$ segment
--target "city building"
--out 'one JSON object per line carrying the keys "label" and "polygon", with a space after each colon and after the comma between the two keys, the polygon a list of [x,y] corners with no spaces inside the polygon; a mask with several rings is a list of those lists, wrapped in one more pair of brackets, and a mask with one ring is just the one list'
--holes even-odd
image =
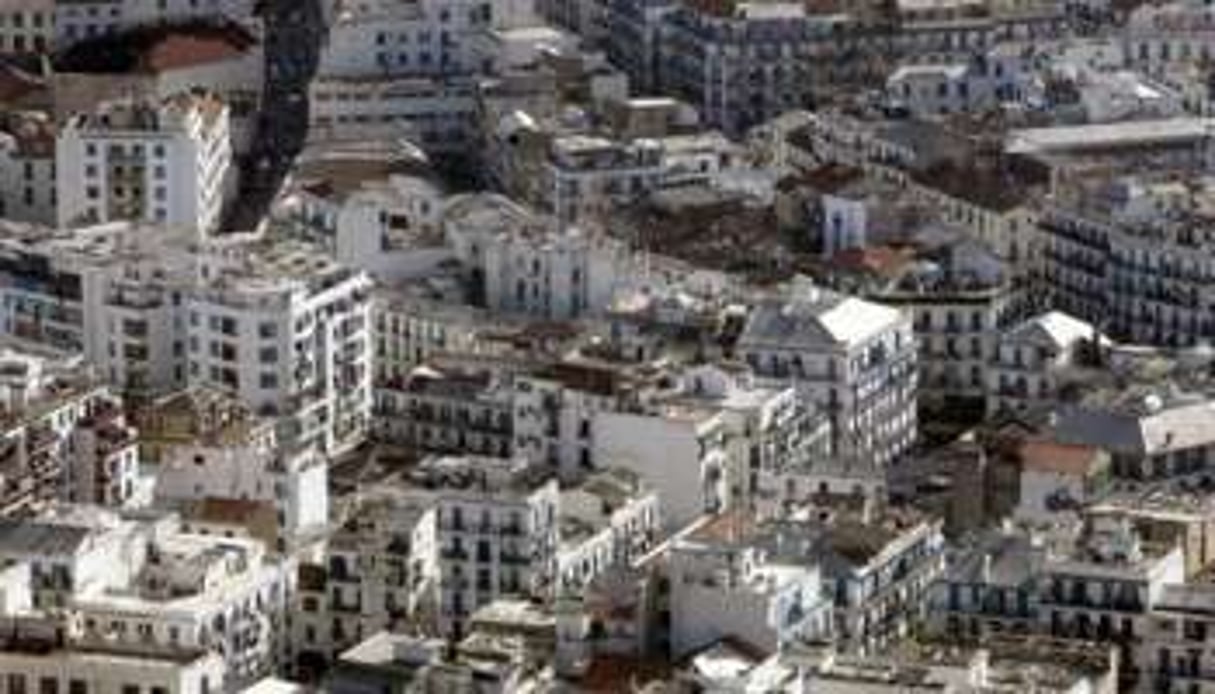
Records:
{"label": "city building", "polygon": [[263,540],[278,552],[293,551],[317,541],[328,529],[329,511],[326,461],[310,449],[296,450],[278,443],[273,420],[260,418],[229,394],[196,386],[144,404],[134,418],[138,431],[143,464],[154,470],[156,504],[166,507],[190,508],[190,502],[214,500],[254,501],[268,504],[273,508],[274,526]]}
{"label": "city building", "polygon": [[0,218],[50,225],[57,221],[57,209],[55,163],[55,127],[49,118],[39,113],[12,114],[9,122],[0,129]]}
{"label": "city building", "polygon": [[912,320],[909,313],[812,286],[784,301],[764,301],[753,308],[734,350],[761,379],[794,384],[800,395],[831,419],[831,454],[870,459],[882,464],[894,463],[911,445],[916,435],[917,356]]}
{"label": "city building", "polygon": [[185,92],[157,103],[130,100],[105,102],[90,111],[73,116],[58,132],[55,163],[57,186],[58,221],[60,226],[79,226],[119,220],[144,221],[172,225],[207,233],[217,230],[234,185],[228,106],[212,94]]}
{"label": "city building", "polygon": [[224,687],[272,672],[282,665],[286,650],[285,613],[290,588],[288,564],[268,558],[260,542],[233,538],[203,536],[182,532],[178,517],[158,512],[126,516],[94,506],[63,506],[34,520],[4,521],[0,528],[0,556],[9,564],[27,565],[26,579],[34,610],[69,609],[78,616],[81,638],[129,648],[198,649],[215,654],[222,661],[215,687]]}
{"label": "city building", "polygon": [[987,413],[992,414],[999,412],[1027,414],[1048,412],[1060,403],[1060,388],[1066,369],[1085,365],[1092,360],[1094,339],[1103,343],[1104,339],[1094,326],[1060,311],[1050,311],[1007,328],[999,335],[987,372]]}

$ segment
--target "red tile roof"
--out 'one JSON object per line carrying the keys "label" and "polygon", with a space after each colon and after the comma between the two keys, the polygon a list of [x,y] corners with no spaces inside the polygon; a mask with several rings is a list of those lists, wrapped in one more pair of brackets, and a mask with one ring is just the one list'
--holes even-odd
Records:
{"label": "red tile roof", "polygon": [[1019,457],[1023,468],[1043,472],[1053,472],[1067,475],[1082,476],[1090,473],[1101,458],[1101,449],[1092,446],[1060,443],[1052,441],[1032,440],[1024,443],[1020,448]]}
{"label": "red tile roof", "polygon": [[237,57],[243,53],[244,49],[240,42],[224,36],[193,36],[181,34],[171,34],[149,48],[143,58],[143,68],[149,71],[158,72],[214,62]]}

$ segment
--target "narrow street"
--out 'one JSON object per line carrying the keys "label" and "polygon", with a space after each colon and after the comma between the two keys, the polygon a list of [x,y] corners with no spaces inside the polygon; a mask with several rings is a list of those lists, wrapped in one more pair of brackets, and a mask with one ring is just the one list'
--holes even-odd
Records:
{"label": "narrow street", "polygon": [[307,137],[308,105],[308,85],[316,70],[325,29],[319,0],[268,0],[265,12],[265,85],[257,135],[251,152],[241,163],[240,190],[223,227],[227,232],[253,229],[265,214],[293,159],[303,146]]}

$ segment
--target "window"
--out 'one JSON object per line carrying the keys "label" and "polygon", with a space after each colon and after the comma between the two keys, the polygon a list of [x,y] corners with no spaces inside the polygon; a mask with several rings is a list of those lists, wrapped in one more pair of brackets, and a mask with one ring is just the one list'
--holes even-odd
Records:
{"label": "window", "polygon": [[164,179],[166,175],[166,168],[162,165],[156,165],[153,170],[153,175],[155,179]]}
{"label": "window", "polygon": [[69,683],[68,694],[88,694],[88,689],[86,681],[76,679],[72,679]]}
{"label": "window", "polygon": [[39,694],[58,694],[59,686],[58,679],[51,677],[42,677],[39,682]]}
{"label": "window", "polygon": [[121,694],[141,694],[141,690],[140,685],[124,684],[121,689]]}
{"label": "window", "polygon": [[259,350],[259,360],[263,363],[275,363],[278,359],[278,352],[277,347],[271,346],[269,347],[264,347]]}
{"label": "window", "polygon": [[165,150],[163,145],[154,145],[153,152],[154,156],[159,158],[165,156]]}
{"label": "window", "polygon": [[272,372],[264,372],[260,374],[259,382],[261,389],[273,389],[277,388],[277,375]]}
{"label": "window", "polygon": [[259,337],[262,339],[271,339],[277,337],[277,324],[273,322],[263,322],[259,324]]}
{"label": "window", "polygon": [[10,673],[6,678],[8,694],[26,694],[26,680],[24,675],[15,673]]}

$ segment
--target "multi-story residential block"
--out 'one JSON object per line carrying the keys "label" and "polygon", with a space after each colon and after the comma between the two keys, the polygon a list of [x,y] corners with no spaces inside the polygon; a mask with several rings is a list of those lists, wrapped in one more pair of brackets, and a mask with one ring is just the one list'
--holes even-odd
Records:
{"label": "multi-story residential block", "polygon": [[1122,40],[1128,63],[1153,74],[1160,74],[1176,66],[1209,62],[1215,55],[1211,42],[1215,37],[1208,6],[1193,0],[1178,0],[1161,4],[1139,7],[1130,13],[1122,29]]}
{"label": "multi-story residential block", "polygon": [[51,120],[41,114],[15,114],[0,130],[0,217],[20,221],[51,225],[57,221],[55,159],[55,129]]}
{"label": "multi-story residential block", "polygon": [[926,258],[927,265],[918,265],[891,286],[869,293],[872,300],[910,310],[918,346],[919,404],[926,409],[959,413],[968,410],[980,415],[988,392],[988,366],[1002,347],[1001,332],[1019,317],[1026,301],[998,260],[985,255],[964,259],[962,247],[954,247],[938,263]]}
{"label": "multi-story residential block", "polygon": [[1137,657],[1139,640],[1146,637],[1151,622],[1150,613],[1164,596],[1167,584],[1182,584],[1186,578],[1182,548],[1173,545],[1149,543],[1122,517],[1095,519],[1086,526],[1085,533],[1073,552],[1046,559],[1042,572],[1039,612],[1041,628],[1054,637],[1109,643],[1121,649],[1121,689],[1147,688],[1150,670],[1142,662],[1151,656]]}
{"label": "multi-story residential block", "polygon": [[561,590],[579,590],[610,569],[630,565],[656,546],[661,535],[660,498],[655,490],[648,488],[640,475],[623,469],[607,469],[593,474],[576,487],[561,492],[558,531],[557,574]]}
{"label": "multi-story residential block", "polygon": [[0,467],[0,517],[33,517],[58,501],[70,500],[119,507],[142,505],[149,500],[148,480],[141,475],[134,434],[122,418],[121,405],[75,356],[62,355],[19,342],[0,351],[0,394],[4,413],[3,436],[4,446]]}
{"label": "multi-story residential block", "polygon": [[433,154],[467,154],[474,141],[476,122],[475,84],[469,77],[360,76],[356,77],[326,77],[312,81],[309,90],[309,115],[310,135],[318,139],[342,140],[366,134],[371,135],[388,133],[405,138]]}
{"label": "multi-story residential block", "polygon": [[932,587],[944,568],[945,543],[940,519],[908,507],[885,507],[872,496],[828,494],[820,494],[807,508],[812,519],[809,523],[791,522],[794,532],[805,532],[810,539],[811,552],[819,558],[826,586],[835,586],[830,596],[834,603],[833,635],[842,650],[864,653],[881,652],[895,645],[926,618],[931,599]]}
{"label": "multi-story residential block", "polygon": [[469,73],[480,67],[472,63],[471,38],[491,28],[524,25],[532,20],[532,8],[523,2],[488,3],[481,0],[430,0],[421,3],[403,4],[388,0],[378,0],[370,3],[346,1],[336,2],[327,42],[322,53],[319,73],[327,77],[353,77],[391,74],[437,76]]}
{"label": "multi-story residential block", "polygon": [[414,297],[387,290],[378,290],[374,296],[375,376],[377,383],[403,382],[416,367],[444,354],[494,354],[494,345],[489,338],[499,321],[487,310],[465,304],[450,303],[421,297]]}
{"label": "multi-story residential block", "polygon": [[281,441],[299,446],[314,444],[323,451],[339,451],[359,443],[369,428],[372,402],[371,381],[371,310],[370,281],[364,273],[346,268],[308,249],[279,244],[271,249],[253,249],[235,245],[210,258],[198,285],[183,300],[188,326],[188,383],[212,386],[235,394],[258,414],[281,418]]}
{"label": "multi-story residential block", "polygon": [[11,334],[82,352],[104,379],[137,396],[152,397],[189,385],[212,386],[237,395],[260,416],[279,417],[283,445],[315,445],[329,452],[359,443],[370,423],[371,379],[370,281],[364,273],[345,268],[314,252],[286,242],[270,248],[235,239],[198,246],[169,229],[116,223],[65,232],[24,228],[5,247],[4,274],[13,281],[6,288],[4,329]]}
{"label": "multi-story residential block", "polygon": [[0,530],[0,556],[10,565],[28,566],[27,583],[35,610],[69,609],[77,615],[84,639],[100,640],[127,647],[200,649],[217,654],[222,662],[220,686],[226,687],[273,671],[282,664],[285,651],[285,609],[289,597],[291,568],[283,562],[267,559],[262,543],[234,538],[210,537],[183,533],[175,516],[152,512],[129,518],[96,507],[68,506],[34,520],[5,522]]}
{"label": "multi-story residential block", "polygon": [[1211,244],[1211,188],[1203,182],[1154,181],[1141,176],[1074,186],[1058,192],[1054,203],[1041,220],[1045,275],[1053,290],[1056,305],[1082,319],[1089,320],[1116,339],[1173,346],[1192,345],[1215,334],[1215,326],[1204,309],[1211,297],[1214,270],[1203,252]]}
{"label": "multi-story residential block", "polygon": [[146,26],[114,36],[106,36],[77,43],[57,56],[55,73],[51,79],[55,94],[54,110],[57,122],[65,122],[80,113],[92,112],[100,102],[134,100],[156,103],[185,92],[202,90],[215,95],[227,105],[229,113],[229,130],[233,153],[239,155],[247,153],[252,143],[265,80],[266,54],[256,34],[242,25],[220,22]]}
{"label": "multi-story residential block", "polygon": [[784,302],[766,301],[754,307],[734,348],[760,378],[794,385],[803,397],[831,419],[831,453],[851,456],[884,464],[895,462],[913,444],[917,429],[916,409],[917,369],[916,348],[911,316],[906,312],[818,288],[812,288]]}
{"label": "multi-story residential block", "polygon": [[6,5],[4,12],[0,16],[0,53],[22,54],[27,53],[48,53],[54,48],[56,0],[17,0]]}
{"label": "multi-story residential block", "polygon": [[970,547],[949,557],[946,569],[934,585],[929,616],[930,629],[955,641],[977,642],[999,634],[1026,636],[1038,632],[1038,607],[1039,583],[1046,552],[1044,547],[1037,547],[1023,534],[998,532],[981,538]]}
{"label": "multi-story residential block", "polygon": [[459,259],[471,270],[475,288],[487,308],[494,311],[554,319],[570,319],[603,313],[617,290],[644,281],[643,267],[619,241],[588,229],[559,225],[538,217],[517,204],[496,196],[469,196],[452,200],[445,217],[445,232]]}
{"label": "multi-story residential block", "polygon": [[70,619],[27,617],[10,622],[0,649],[0,668],[5,674],[5,691],[14,694],[24,691],[54,691],[141,694],[204,694],[224,685],[224,668],[223,658],[213,651],[183,647],[158,647],[150,644],[114,642],[73,632]]}
{"label": "multi-story residential block", "polygon": [[[311,658],[330,659],[335,649],[364,638],[367,629],[378,629],[405,618],[433,633],[460,638],[472,611],[504,595],[553,597],[556,583],[560,493],[555,479],[543,469],[510,459],[477,457],[430,457],[404,472],[398,483],[383,485],[375,503],[383,507],[361,515],[356,508],[341,535],[346,539],[330,548],[326,566],[304,567],[301,595],[312,631],[303,637],[304,649],[316,652]],[[381,557],[379,565],[371,560],[369,552]]]}
{"label": "multi-story residential block", "polygon": [[678,659],[731,635],[767,655],[801,639],[812,640],[829,637],[832,627],[832,597],[826,588],[831,582],[812,556],[804,554],[795,535],[782,536],[782,528],[759,529],[739,512],[704,518],[673,538],[665,550],[669,585],[670,631],[670,657]]}
{"label": "multi-story residential block", "polygon": [[228,106],[212,94],[186,92],[157,103],[124,100],[103,103],[92,111],[73,116],[59,131],[56,147],[58,218],[60,226],[78,226],[117,220],[136,220],[172,225],[207,233],[218,229],[226,201],[233,192],[234,175]]}
{"label": "multi-story residential block", "polygon": [[[820,13],[797,3],[725,3],[703,2],[679,5],[667,13],[644,6],[643,15],[659,20],[657,59],[658,82],[664,90],[673,91],[698,108],[704,121],[733,135],[789,110],[812,106],[822,85],[876,76],[875,65],[887,51],[887,36],[881,32],[865,32],[855,17],[847,13]],[[645,74],[644,53],[638,65],[631,66]],[[626,40],[634,37],[628,34],[613,39]],[[633,47],[621,46],[617,54]]]}
{"label": "multi-story residential block", "polygon": [[827,420],[805,405],[791,385],[772,387],[756,384],[745,374],[736,374],[710,365],[686,369],[673,389],[647,393],[642,404],[623,407],[618,411],[597,411],[590,426],[595,464],[628,468],[654,486],[663,500],[664,523],[669,527],[683,527],[704,512],[714,513],[736,508],[762,509],[779,504],[796,489],[812,459],[828,452],[829,434]]}
{"label": "multi-story residential block", "polygon": [[663,17],[677,8],[679,4],[668,0],[614,0],[605,3],[607,7],[605,20],[608,26],[606,46],[609,59],[629,76],[630,85],[641,93],[659,93],[662,86],[660,82],[662,74],[658,61]]}
{"label": "multi-story residential block", "polygon": [[260,21],[255,0],[168,0],[152,2],[145,0],[56,0],[54,10],[54,32],[56,48],[64,48],[82,40],[112,34],[139,27],[157,24],[178,24],[200,21],[222,22],[232,21],[260,31]]}
{"label": "multi-story residential block", "polygon": [[502,457],[509,457],[513,448],[513,422],[512,389],[488,373],[442,373],[423,367],[406,377],[376,383],[372,430],[376,440],[398,444],[425,451],[457,454],[464,453]]}
{"label": "multi-story residential block", "polygon": [[1091,348],[1105,340],[1095,327],[1066,313],[1050,311],[1005,329],[998,337],[986,372],[987,412],[1032,413],[1048,412],[1059,404],[1060,387],[1065,380],[1061,377],[1067,369],[1088,364],[1095,353]]}
{"label": "multi-story residential block", "polygon": [[193,388],[149,402],[135,416],[144,463],[155,470],[155,499],[162,506],[188,508],[192,502],[212,500],[246,500],[271,505],[275,522],[267,544],[279,551],[295,551],[318,539],[328,529],[329,515],[327,465],[312,449],[295,449],[279,445],[273,420],[256,417],[246,406],[228,394],[203,388]]}
{"label": "multi-story residential block", "polygon": [[348,519],[329,536],[322,564],[301,564],[291,636],[297,674],[311,678],[324,672],[342,651],[349,648],[382,629],[402,629],[406,624],[431,625],[436,618],[434,596],[437,578],[434,574],[435,510],[428,499],[412,499],[397,489],[387,486],[365,494],[353,507]]}
{"label": "multi-story residential block", "polygon": [[599,458],[598,417],[619,410],[628,385],[625,374],[607,365],[557,362],[514,375],[512,400],[513,454],[546,465],[560,472],[564,479],[575,479],[604,461]]}

